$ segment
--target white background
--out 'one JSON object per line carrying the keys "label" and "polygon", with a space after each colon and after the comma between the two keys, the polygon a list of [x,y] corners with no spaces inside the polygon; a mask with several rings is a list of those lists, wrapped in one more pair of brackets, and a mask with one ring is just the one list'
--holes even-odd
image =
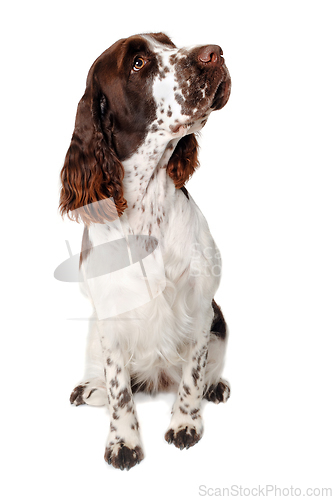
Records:
{"label": "white background", "polygon": [[[79,1],[40,2],[9,2],[1,11],[1,157],[2,251],[1,420],[2,487],[5,499],[111,498],[199,498],[199,485],[213,488],[276,485],[281,488],[333,487],[332,474],[332,152],[332,31],[330,2],[282,1],[149,2]],[[53,271],[68,255],[64,239],[71,240],[73,254],[77,250],[74,223],[69,228],[58,216],[59,174],[72,133],[77,103],[84,92],[86,73],[96,57],[119,38],[150,31],[165,31],[178,46],[197,44],[221,44],[232,79],[232,95],[225,109],[212,115],[201,136],[201,167],[187,187],[205,215],[223,256],[223,279],[217,297],[232,331],[225,373],[233,391],[228,404],[204,406],[205,434],[198,446],[182,452],[164,442],[173,396],[137,397],[137,405],[146,459],[129,472],[114,470],[102,460],[109,422],[106,408],[70,407],[69,394],[82,375],[88,322],[67,320],[80,309],[89,309],[75,284],[59,283],[53,277]]]}

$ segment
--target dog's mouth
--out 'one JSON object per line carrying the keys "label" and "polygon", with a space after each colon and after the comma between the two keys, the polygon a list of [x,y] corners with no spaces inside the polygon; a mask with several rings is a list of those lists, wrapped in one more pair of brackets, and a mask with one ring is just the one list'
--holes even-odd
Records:
{"label": "dog's mouth", "polygon": [[231,80],[229,72],[226,66],[223,64],[223,73],[222,80],[217,89],[211,106],[211,110],[217,110],[221,109],[225,106],[229,99],[231,90]]}

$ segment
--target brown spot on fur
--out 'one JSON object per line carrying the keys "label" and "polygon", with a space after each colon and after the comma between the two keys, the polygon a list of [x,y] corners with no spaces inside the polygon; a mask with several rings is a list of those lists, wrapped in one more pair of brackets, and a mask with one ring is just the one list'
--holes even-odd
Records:
{"label": "brown spot on fur", "polygon": [[168,389],[173,382],[166,374],[164,371],[161,371],[159,375],[158,388],[159,391],[164,391]]}
{"label": "brown spot on fur", "polygon": [[125,405],[131,401],[131,395],[127,388],[126,388],[121,391],[120,391],[118,395],[118,400],[119,398],[118,404],[120,408],[124,408]]}
{"label": "brown spot on fur", "polygon": [[183,384],[183,388],[186,395],[190,395],[191,393],[189,386],[185,384]]}
{"label": "brown spot on fur", "polygon": [[118,388],[119,386],[119,382],[117,378],[114,378],[110,380],[110,385],[111,387],[115,387]]}
{"label": "brown spot on fur", "polygon": [[86,399],[90,398],[90,397],[97,389],[98,388],[93,388],[89,393],[89,394]]}
{"label": "brown spot on fur", "polygon": [[197,366],[197,369],[193,368],[192,371],[192,376],[194,383],[195,386],[197,386],[197,382],[199,378],[199,371]]}

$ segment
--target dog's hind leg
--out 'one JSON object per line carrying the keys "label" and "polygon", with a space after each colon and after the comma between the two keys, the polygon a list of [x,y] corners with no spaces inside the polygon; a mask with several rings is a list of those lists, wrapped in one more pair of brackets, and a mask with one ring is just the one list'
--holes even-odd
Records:
{"label": "dog's hind leg", "polygon": [[228,328],[220,308],[216,303],[214,299],[212,305],[214,312],[214,317],[212,323],[210,335],[210,340],[208,346],[208,353],[207,366],[205,374],[205,381],[204,398],[215,403],[226,402],[230,396],[230,387],[228,382],[220,377],[224,367],[226,349],[228,337]]}

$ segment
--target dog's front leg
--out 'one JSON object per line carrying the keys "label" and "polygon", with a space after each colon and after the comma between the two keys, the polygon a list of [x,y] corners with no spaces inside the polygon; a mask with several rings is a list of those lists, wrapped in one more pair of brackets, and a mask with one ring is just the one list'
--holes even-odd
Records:
{"label": "dog's front leg", "polygon": [[188,360],[183,366],[183,373],[176,400],[173,408],[171,421],[165,436],[166,441],[173,444],[180,449],[191,447],[199,441],[202,436],[203,430],[203,424],[200,411],[204,388],[204,374],[207,361],[209,332],[205,331],[202,335],[201,339],[190,349]]}
{"label": "dog's front leg", "polygon": [[125,359],[119,344],[111,339],[107,330],[107,322],[101,321],[99,325],[100,338],[102,346],[108,403],[110,414],[110,430],[108,438],[104,457],[107,462],[116,468],[128,470],[142,460],[144,456],[142,449],[139,431],[139,427],[131,389],[130,375],[125,365]]}

